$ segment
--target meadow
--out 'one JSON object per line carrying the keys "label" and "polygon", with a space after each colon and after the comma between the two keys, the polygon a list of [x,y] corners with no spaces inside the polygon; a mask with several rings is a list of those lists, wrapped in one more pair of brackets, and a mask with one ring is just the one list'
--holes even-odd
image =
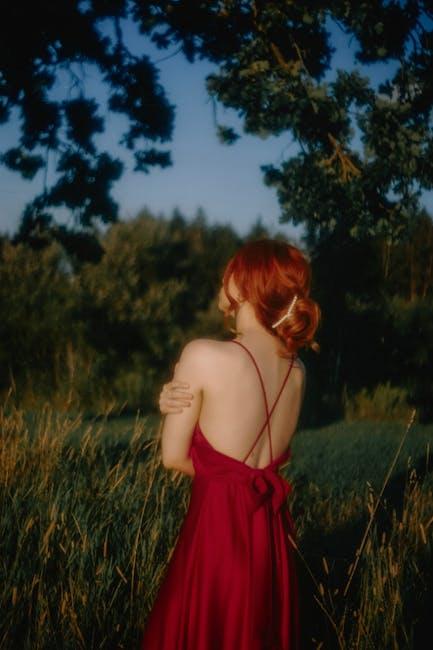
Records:
{"label": "meadow", "polygon": [[[112,418],[109,412],[96,419],[56,412],[48,404],[33,414],[5,405],[0,411],[0,649],[91,649],[138,648],[142,629],[188,505],[191,478],[165,469],[160,462],[158,438],[160,419],[157,414]],[[292,456],[280,471],[294,486],[287,500],[296,524],[302,612],[303,648],[388,649],[425,648],[424,635],[429,634],[433,599],[432,533],[433,525],[433,488],[431,450],[433,427],[415,422],[338,422],[323,428],[298,430],[292,442]]]}

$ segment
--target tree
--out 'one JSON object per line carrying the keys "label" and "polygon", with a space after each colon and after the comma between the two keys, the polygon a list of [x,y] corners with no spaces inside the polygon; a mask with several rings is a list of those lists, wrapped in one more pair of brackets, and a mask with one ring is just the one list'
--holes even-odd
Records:
{"label": "tree", "polygon": [[[129,15],[132,8],[127,0],[79,2],[61,0],[30,3],[19,0],[4,3],[0,31],[0,125],[11,118],[13,108],[19,109],[21,121],[19,143],[1,154],[1,163],[31,180],[39,170],[47,169],[50,153],[58,153],[57,168],[58,180],[49,188],[45,176],[44,189],[23,211],[20,235],[28,240],[32,233],[48,229],[53,220],[48,207],[67,206],[76,218],[76,226],[90,228],[98,218],[107,224],[117,220],[118,206],[110,196],[111,185],[122,175],[123,163],[108,153],[99,151],[92,138],[104,130],[104,120],[95,99],[85,95],[84,80],[85,66],[96,65],[109,91],[108,110],[124,114],[128,119],[129,125],[120,142],[135,154],[135,169],[147,173],[154,164],[163,167],[171,164],[170,153],[148,146],[137,148],[140,140],[165,142],[171,137],[175,109],[168,101],[160,84],[156,67],[146,56],[133,56],[122,39],[121,20]],[[49,96],[62,72],[69,76],[69,93],[76,95],[58,100]],[[111,19],[114,33],[112,38],[103,33],[100,26],[105,19]]]}
{"label": "tree", "polygon": [[[80,88],[80,80],[72,69],[72,63],[96,63],[109,90],[109,110],[125,113],[131,124],[122,141],[135,154],[136,170],[147,171],[153,165],[170,165],[169,153],[150,148],[135,150],[139,138],[166,141],[172,132],[173,110],[158,82],[156,66],[146,57],[132,57],[123,39],[121,26],[124,19],[134,20],[142,34],[162,49],[178,45],[191,63],[197,56],[220,64],[220,71],[207,77],[207,89],[214,99],[241,112],[245,132],[263,136],[288,132],[300,147],[300,153],[279,165],[262,165],[265,182],[276,189],[282,210],[281,220],[305,223],[310,246],[324,237],[355,238],[385,233],[393,242],[407,233],[407,225],[419,206],[420,190],[433,188],[433,142],[431,118],[433,99],[433,8],[431,0],[368,0],[358,3],[342,0],[286,2],[267,0],[189,0],[145,2],[141,0],[103,0],[40,2],[33,6],[18,0],[3,7],[0,91],[0,120],[6,122],[13,106],[19,107],[23,119],[19,146],[4,152],[2,162],[29,178],[44,167],[49,151],[61,151],[57,169],[61,175],[53,188],[47,188],[25,209],[24,222],[44,226],[51,220],[47,207],[62,204],[77,212],[79,223],[86,226],[94,219],[115,220],[118,208],[109,197],[109,187],[122,173],[122,163],[97,150],[91,138],[104,127],[95,103],[81,92],[77,98],[56,102],[46,96],[60,69],[66,69]],[[356,70],[337,70],[334,81],[326,83],[323,77],[331,65],[334,49],[329,25],[333,24],[358,43],[356,63],[394,62],[397,68],[376,91],[369,79]],[[230,145],[240,136],[230,127],[217,124],[219,137]],[[113,26],[113,38],[101,33],[98,25],[108,18]],[[355,145],[358,132],[364,151]],[[39,147],[46,155],[32,152]]]}
{"label": "tree", "polygon": [[[261,136],[288,131],[300,147],[300,153],[281,164],[262,166],[265,182],[276,188],[282,209],[282,221],[305,223],[310,247],[322,238],[362,238],[366,235],[385,235],[394,241],[407,234],[411,216],[418,210],[420,190],[433,188],[433,139],[431,117],[433,98],[433,6],[431,1],[408,0],[404,2],[372,0],[360,3],[337,0],[329,3],[257,1],[158,4],[168,9],[155,20],[161,26],[170,25],[163,35],[167,43],[179,39],[190,45],[190,56],[204,56],[221,64],[219,73],[208,75],[207,86],[211,95],[227,106],[237,109],[244,118],[244,131]],[[334,81],[327,83],[322,78],[330,67],[334,50],[328,26],[332,23],[358,42],[356,62],[368,64],[378,62],[397,62],[397,69],[376,91],[370,81],[358,71],[337,70]],[[231,128],[218,125],[220,136],[230,145],[239,137]],[[358,131],[364,148],[362,152],[355,146]],[[187,24],[184,18],[188,6],[189,10]]]}
{"label": "tree", "polygon": [[69,274],[64,252],[58,243],[53,242],[42,250],[33,250],[25,244],[12,245],[6,238],[0,245],[0,310],[2,314],[0,325],[0,391],[4,391],[11,385],[16,386],[19,399],[28,398],[30,394],[48,397],[61,374],[60,356],[69,339],[75,338],[76,332],[72,321],[73,303],[73,288],[69,280]]}

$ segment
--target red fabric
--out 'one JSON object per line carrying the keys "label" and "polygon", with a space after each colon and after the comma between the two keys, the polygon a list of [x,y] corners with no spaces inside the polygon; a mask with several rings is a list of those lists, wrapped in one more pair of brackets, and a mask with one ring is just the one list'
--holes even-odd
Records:
{"label": "red fabric", "polygon": [[[278,472],[278,466],[291,456],[290,447],[264,468],[252,468],[243,461],[228,456],[214,449],[206,438],[197,421],[189,453],[195,469],[188,510],[180,529],[177,541],[160,588],[146,624],[141,650],[300,650],[298,581],[296,572],[295,553],[287,534],[296,541],[294,525],[286,500],[292,487]],[[263,430],[270,418],[269,409]]]}

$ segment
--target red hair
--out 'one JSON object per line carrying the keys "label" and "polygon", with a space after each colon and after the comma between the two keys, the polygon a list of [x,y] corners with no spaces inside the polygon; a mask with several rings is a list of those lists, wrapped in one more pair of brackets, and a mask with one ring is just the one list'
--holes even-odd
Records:
{"label": "red hair", "polygon": [[[302,347],[309,347],[318,352],[321,346],[313,339],[321,318],[321,311],[319,305],[309,297],[312,271],[309,261],[300,249],[283,241],[266,238],[262,238],[245,243],[229,261],[223,274],[223,286],[232,309],[238,306],[237,301],[231,296],[228,288],[229,280],[232,275],[241,297],[251,303],[258,321],[271,333],[281,340],[280,352],[282,357],[288,357]],[[271,326],[283,316],[295,295],[298,296],[289,317],[283,320],[275,329]],[[230,328],[232,332],[238,333],[235,329]]]}

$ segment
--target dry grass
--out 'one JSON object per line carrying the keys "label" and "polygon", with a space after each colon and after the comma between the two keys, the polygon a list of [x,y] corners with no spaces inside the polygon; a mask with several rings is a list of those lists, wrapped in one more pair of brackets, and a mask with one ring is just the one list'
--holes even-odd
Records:
{"label": "dry grass", "polygon": [[[80,416],[58,415],[46,404],[30,427],[23,412],[12,407],[0,411],[0,647],[38,650],[42,648],[138,648],[141,632],[188,505],[190,477],[170,475],[160,464],[158,440],[149,436],[148,418],[136,417],[131,437],[106,436],[107,422],[86,424]],[[423,624],[427,626],[432,594],[432,551],[433,501],[431,487],[417,477],[414,469],[406,482],[400,508],[378,510],[381,499],[369,485],[365,493],[348,493],[343,501],[323,494],[312,481],[302,490],[311,497],[308,506],[297,517],[299,563],[304,569],[303,592],[314,603],[312,620],[306,604],[303,611],[309,625],[304,625],[305,647],[357,649],[416,648]],[[322,541],[352,527],[353,555],[344,557],[323,551]],[[366,532],[365,539],[359,533],[359,521]]]}

